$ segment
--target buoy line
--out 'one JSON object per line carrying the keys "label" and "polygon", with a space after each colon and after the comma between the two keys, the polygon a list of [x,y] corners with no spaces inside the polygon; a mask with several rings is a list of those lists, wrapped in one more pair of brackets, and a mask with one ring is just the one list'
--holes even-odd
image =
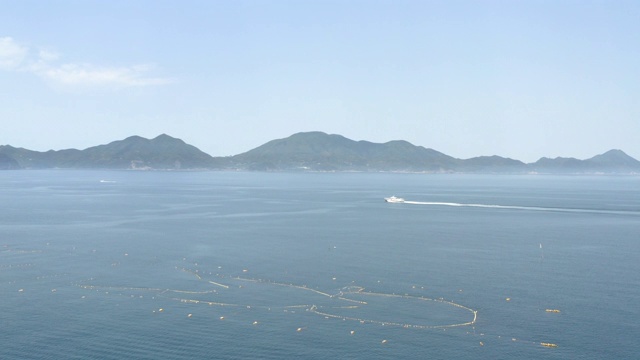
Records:
{"label": "buoy line", "polygon": [[[222,289],[218,290],[192,291],[183,289],[175,289],[147,287],[102,286],[86,284],[76,284],[81,288],[97,290],[114,291],[138,291],[155,292],[157,296],[187,304],[198,304],[210,306],[265,309],[279,309],[284,310],[298,308],[304,309],[308,312],[328,318],[366,323],[417,329],[429,329],[448,328],[472,325],[476,323],[477,317],[477,311],[458,303],[440,298],[438,299],[415,295],[374,292],[365,291],[364,287],[353,285],[343,287],[333,294],[304,285],[276,281],[264,279],[235,276],[222,276],[217,273],[213,279],[209,279],[203,272],[183,267],[174,267],[178,270],[195,276],[198,280]],[[347,312],[357,309],[366,309],[370,302],[360,299],[353,298],[353,296],[394,298],[404,300],[416,300],[426,302],[436,302],[462,309],[472,314],[469,321],[437,325],[413,323],[392,320],[388,321],[366,317],[359,317]],[[226,302],[221,299],[206,299],[207,295],[196,298],[181,296],[177,294],[208,295],[220,296],[220,292],[231,288],[230,281],[247,282],[267,286],[274,286],[300,290],[339,302],[344,302],[346,305],[328,306],[320,305],[313,300],[306,304],[276,304],[268,305],[252,303],[243,304],[234,302]],[[347,313],[342,315],[334,312],[338,309]],[[226,279],[223,284],[215,278]]]}
{"label": "buoy line", "polygon": [[[442,299],[435,299],[421,296],[392,294],[388,293],[368,292],[361,288],[357,288],[357,290],[345,293],[341,292],[341,296],[337,299],[359,303],[366,306],[368,303],[364,301],[356,300],[345,297],[351,294],[356,294],[364,296],[374,296],[396,298],[438,302],[463,309],[470,312],[473,316],[472,320],[467,322],[441,325],[427,325],[404,323],[352,317],[339,315],[324,311],[320,311],[317,306],[313,305],[309,310],[310,311],[323,316],[331,318],[335,318],[344,320],[357,321],[363,323],[370,323],[388,326],[400,326],[405,328],[426,329],[448,328],[472,325],[476,323],[477,319],[477,311],[463,305],[450,301]],[[350,308],[358,308],[356,306]]]}

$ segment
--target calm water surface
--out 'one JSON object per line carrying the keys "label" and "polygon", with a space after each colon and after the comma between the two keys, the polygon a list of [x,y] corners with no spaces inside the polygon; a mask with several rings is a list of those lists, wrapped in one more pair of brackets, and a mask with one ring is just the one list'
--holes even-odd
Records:
{"label": "calm water surface", "polygon": [[[0,359],[188,359],[387,358],[494,359],[628,359],[637,357],[640,286],[640,177],[580,177],[309,173],[289,174],[201,172],[47,171],[5,171],[0,174]],[[404,197],[410,203],[388,204],[381,199],[393,195]],[[558,344],[554,349],[540,343]]]}

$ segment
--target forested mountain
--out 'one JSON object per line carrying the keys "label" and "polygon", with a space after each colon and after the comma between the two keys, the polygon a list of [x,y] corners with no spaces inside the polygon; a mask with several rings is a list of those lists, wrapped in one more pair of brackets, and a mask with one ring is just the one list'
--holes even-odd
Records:
{"label": "forested mountain", "polygon": [[465,173],[545,173],[581,174],[608,173],[640,174],[640,162],[619,150],[612,150],[585,160],[560,157],[554,159],[544,158],[529,164],[513,159],[496,156],[481,156],[468,159],[458,159],[429,148],[414,145],[402,140],[379,143],[352,140],[339,135],[316,132],[303,132],[281,139],[272,140],[247,152],[229,157],[213,157],[179,139],[164,134],[152,139],[135,136],[82,150],[70,149],[56,151],[38,152],[6,145],[0,147],[0,169],[76,168],[117,169],[155,169],[170,170],[187,169],[220,170],[281,171],[313,171],[416,172],[439,173],[456,172]]}

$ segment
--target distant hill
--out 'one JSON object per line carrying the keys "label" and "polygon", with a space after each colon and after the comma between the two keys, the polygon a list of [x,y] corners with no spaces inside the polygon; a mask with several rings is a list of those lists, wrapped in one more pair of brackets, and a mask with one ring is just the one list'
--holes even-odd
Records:
{"label": "distant hill", "polygon": [[587,165],[584,161],[573,158],[558,157],[553,159],[544,157],[533,163],[528,166],[533,170],[531,171],[540,172],[554,173],[559,172],[577,172],[586,171]]}
{"label": "distant hill", "polygon": [[179,139],[164,134],[150,140],[135,135],[122,140],[81,150],[71,149],[55,151],[39,152],[8,146],[0,146],[0,153],[11,157],[17,161],[22,168],[96,168],[119,169],[193,169],[197,168],[208,169],[216,166],[220,161]]}
{"label": "distant hill", "polygon": [[640,161],[636,160],[620,150],[610,150],[603,154],[597,155],[584,161],[592,168],[599,168],[602,170],[623,171],[627,171],[631,169],[636,169],[640,168]]}
{"label": "distant hill", "polygon": [[254,170],[276,170],[355,171],[445,171],[455,166],[456,159],[434,150],[412,145],[405,141],[393,141],[382,144],[365,141],[354,141],[339,135],[330,135],[320,132],[297,133],[285,139],[273,140],[248,152],[231,157],[231,161],[236,167]]}
{"label": "distant hill", "polygon": [[136,136],[83,150],[69,149],[56,151],[38,152],[6,145],[0,147],[0,169],[78,168],[129,169],[195,169],[269,171],[352,171],[375,172],[379,171],[445,173],[449,172],[468,173],[515,173],[586,174],[605,173],[640,174],[640,162],[619,150],[612,150],[585,160],[559,157],[554,159],[542,158],[529,165],[518,160],[496,156],[483,156],[466,159],[457,159],[432,149],[414,145],[402,140],[379,143],[352,140],[339,135],[316,132],[301,132],[285,138],[270,141],[250,151],[230,157],[213,157],[179,139],[163,134],[151,140]]}
{"label": "distant hill", "polygon": [[128,168],[179,169],[210,168],[214,162],[214,158],[191,145],[187,144],[182,140],[163,134],[150,140],[137,136],[133,136],[120,141],[116,141],[109,144],[89,148],[83,151],[83,167],[91,167],[95,166],[113,168]]}
{"label": "distant hill", "polygon": [[552,173],[576,174],[599,173],[640,173],[640,163],[619,150],[613,150],[586,160],[581,160],[570,158],[559,158],[553,159],[543,158],[532,164],[526,164],[521,161],[497,156],[483,156],[466,159],[457,159],[432,149],[416,146],[401,140],[392,141],[385,143],[373,143],[366,141],[354,141],[339,135],[332,135],[321,132],[305,132],[295,134],[286,138],[274,140],[245,153],[234,156],[229,159],[231,166],[238,169],[265,171],[286,171],[299,170],[322,171],[379,171],[443,173],[448,172],[473,173]]}
{"label": "distant hill", "polygon": [[636,173],[640,173],[640,161],[636,160],[620,150],[611,150],[603,154],[584,160],[580,160],[573,158],[558,157],[553,159],[543,157],[536,162],[528,166],[532,171],[546,173]]}
{"label": "distant hill", "polygon": [[484,156],[476,157],[464,160],[460,160],[459,165],[456,170],[460,172],[472,172],[495,173],[513,173],[528,172],[528,165],[518,160],[492,155],[494,156]]}
{"label": "distant hill", "polygon": [[20,167],[19,163],[13,158],[8,155],[0,153],[0,170],[10,170],[19,169]]}

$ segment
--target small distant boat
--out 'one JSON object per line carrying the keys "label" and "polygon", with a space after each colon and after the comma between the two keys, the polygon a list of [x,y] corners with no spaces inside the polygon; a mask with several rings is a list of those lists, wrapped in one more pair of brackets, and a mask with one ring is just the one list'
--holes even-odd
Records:
{"label": "small distant boat", "polygon": [[547,343],[544,342],[540,343],[542,346],[549,347],[558,347],[558,345],[553,343]]}
{"label": "small distant boat", "polygon": [[397,197],[393,196],[387,198],[385,198],[385,201],[391,203],[402,203],[406,201],[402,198]]}

